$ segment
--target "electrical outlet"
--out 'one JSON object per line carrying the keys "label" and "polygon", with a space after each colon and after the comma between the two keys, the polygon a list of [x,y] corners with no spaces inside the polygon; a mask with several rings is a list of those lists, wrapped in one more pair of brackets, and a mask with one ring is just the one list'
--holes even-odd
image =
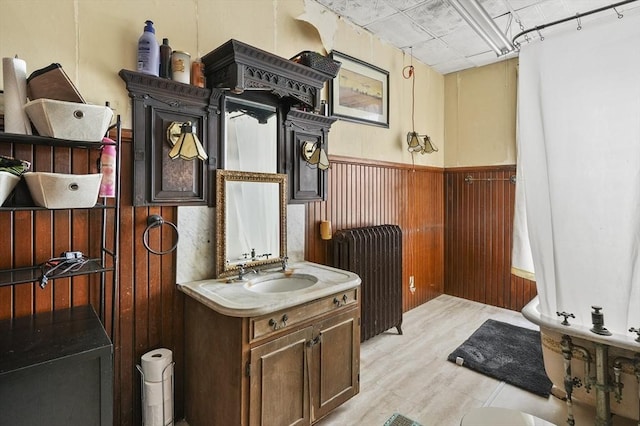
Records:
{"label": "electrical outlet", "polygon": [[411,293],[415,293],[415,290],[414,277],[413,275],[409,277],[409,289]]}

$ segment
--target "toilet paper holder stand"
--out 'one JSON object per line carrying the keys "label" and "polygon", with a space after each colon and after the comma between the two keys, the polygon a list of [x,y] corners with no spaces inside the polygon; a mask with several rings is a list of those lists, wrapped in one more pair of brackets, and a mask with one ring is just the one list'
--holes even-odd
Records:
{"label": "toilet paper holder stand", "polygon": [[[144,405],[146,400],[145,389],[144,382],[145,384],[145,376],[141,366],[136,363],[136,368],[139,372],[141,376],[141,382],[142,408],[143,415],[142,416],[142,425],[145,426]],[[161,376],[164,381],[165,374],[170,367],[171,369],[171,394],[174,395],[174,378],[173,369],[176,362],[172,362],[167,364],[162,371]],[[162,402],[163,424],[165,426],[174,424],[174,419],[165,419],[165,404],[166,400],[165,395],[165,389],[162,385]],[[173,406],[171,412],[174,413]],[[170,400],[173,401],[173,398]]]}

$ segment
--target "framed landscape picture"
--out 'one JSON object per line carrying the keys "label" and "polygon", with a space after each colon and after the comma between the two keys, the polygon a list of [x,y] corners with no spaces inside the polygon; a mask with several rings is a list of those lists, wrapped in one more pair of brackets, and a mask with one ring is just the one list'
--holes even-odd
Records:
{"label": "framed landscape picture", "polygon": [[336,77],[330,81],[330,100],[331,114],[342,119],[385,127],[389,127],[389,72],[337,51],[331,51],[331,58],[342,63],[341,67]]}

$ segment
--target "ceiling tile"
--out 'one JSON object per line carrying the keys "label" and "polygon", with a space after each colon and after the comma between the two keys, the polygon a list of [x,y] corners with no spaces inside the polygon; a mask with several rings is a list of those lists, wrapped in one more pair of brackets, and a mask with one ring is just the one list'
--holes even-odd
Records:
{"label": "ceiling tile", "polygon": [[464,28],[461,28],[456,31],[442,37],[441,39],[452,49],[458,52],[464,56],[471,56],[475,54],[491,51],[491,49],[484,40],[477,36],[477,34],[468,25]]}
{"label": "ceiling tile", "polygon": [[393,45],[402,49],[409,47],[434,38],[426,32],[405,15],[402,13],[396,13],[396,14],[373,23],[364,27]]}
{"label": "ceiling tile", "polygon": [[396,10],[390,6],[383,0],[377,0],[373,1],[365,0],[316,0],[321,4],[332,10],[338,14],[347,18],[354,23],[363,27],[375,21],[396,13]]}
{"label": "ceiling tile", "polygon": [[413,56],[422,62],[428,65],[435,65],[451,61],[461,57],[459,53],[452,50],[441,40],[436,39],[432,39],[413,47]]}
{"label": "ceiling tile", "polygon": [[388,4],[392,7],[400,11],[404,11],[415,6],[420,3],[424,2],[426,0],[385,0],[387,4]]}
{"label": "ceiling tile", "polygon": [[430,0],[420,4],[414,8],[410,9],[406,12],[414,21],[424,28],[428,29],[430,33],[436,36],[441,36],[452,33],[461,27],[467,25],[464,21],[448,3],[444,0]]}
{"label": "ceiling tile", "polygon": [[446,74],[474,67],[474,64],[466,59],[462,58],[464,59],[459,59],[451,61],[441,64],[439,64],[433,67],[436,71],[442,74]]}
{"label": "ceiling tile", "polygon": [[509,9],[506,3],[502,0],[480,0],[479,2],[489,15],[493,18],[509,13]]}

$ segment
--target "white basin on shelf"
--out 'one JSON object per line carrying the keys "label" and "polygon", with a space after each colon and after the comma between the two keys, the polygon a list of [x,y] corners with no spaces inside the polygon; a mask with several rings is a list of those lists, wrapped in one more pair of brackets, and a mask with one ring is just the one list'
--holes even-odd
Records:
{"label": "white basin on shelf", "polygon": [[312,286],[318,282],[318,279],[314,276],[306,274],[294,274],[287,276],[282,273],[262,278],[257,278],[252,280],[245,284],[245,288],[251,291],[261,293],[277,293],[293,291],[304,289]]}

